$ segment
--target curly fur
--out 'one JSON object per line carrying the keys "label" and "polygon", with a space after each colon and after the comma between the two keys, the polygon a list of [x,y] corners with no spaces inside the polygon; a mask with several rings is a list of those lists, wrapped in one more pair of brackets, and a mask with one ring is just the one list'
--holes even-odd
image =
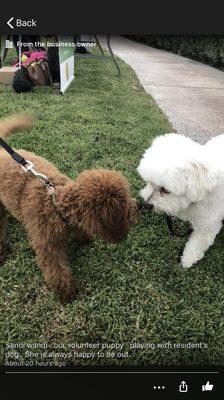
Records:
{"label": "curly fur", "polygon": [[139,173],[146,183],[146,185],[141,191],[141,195],[146,202],[151,205],[156,212],[165,212],[166,214],[175,216],[185,221],[189,221],[192,225],[193,231],[186,245],[181,259],[183,268],[189,268],[200,260],[204,255],[207,250],[213,243],[222,226],[224,216],[224,135],[220,135],[208,141],[205,145],[201,145],[184,136],[176,134],[167,134],[162,136],[157,137],[143,155],[138,168]]}
{"label": "curly fur", "polygon": [[[3,254],[2,251],[6,225],[5,208],[9,210],[16,218],[24,224],[32,243],[33,248],[36,253],[38,265],[42,271],[47,284],[58,292],[63,300],[75,298],[75,288],[72,273],[67,266],[65,246],[69,234],[73,233],[76,240],[85,242],[93,239],[97,236],[110,243],[117,243],[126,238],[130,226],[136,219],[138,213],[135,199],[130,197],[128,183],[121,173],[114,171],[99,169],[88,170],[80,174],[75,181],[62,174],[50,163],[43,158],[25,150],[18,150],[19,154],[34,164],[35,169],[48,177],[53,183],[55,187],[55,202],[47,193],[42,182],[23,170],[4,150],[0,150],[0,255],[0,261]],[[27,117],[17,117],[0,123],[0,137],[6,137],[13,131],[28,128],[32,125],[32,120]]]}

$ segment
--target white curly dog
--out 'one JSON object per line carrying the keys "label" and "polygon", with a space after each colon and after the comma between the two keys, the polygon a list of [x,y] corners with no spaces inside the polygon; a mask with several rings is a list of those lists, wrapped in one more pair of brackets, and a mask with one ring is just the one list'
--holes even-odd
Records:
{"label": "white curly dog", "polygon": [[142,189],[140,193],[145,202],[149,205],[157,212],[163,212],[168,215],[175,216],[185,221],[189,221],[192,225],[193,231],[186,245],[181,260],[183,268],[189,268],[203,258],[205,252],[214,242],[216,236],[220,231],[224,217],[224,135],[216,136],[204,145],[199,144],[184,136],[172,133],[155,138],[151,145],[145,152],[141,160],[137,170],[140,175],[146,183],[146,186]]}

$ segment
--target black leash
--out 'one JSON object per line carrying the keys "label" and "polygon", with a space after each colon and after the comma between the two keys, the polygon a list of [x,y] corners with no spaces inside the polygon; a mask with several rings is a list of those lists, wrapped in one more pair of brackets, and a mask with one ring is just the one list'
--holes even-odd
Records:
{"label": "black leash", "polygon": [[[183,233],[178,232],[174,229],[173,224],[172,217],[165,215],[165,217],[167,224],[169,230],[172,236],[180,237],[184,237],[190,235],[193,231],[193,229],[191,228],[188,229],[187,232]],[[153,206],[148,203],[148,200],[143,202],[141,199],[139,202],[139,208],[140,210],[144,209],[148,209],[149,210],[153,209]]]}
{"label": "black leash", "polygon": [[1,138],[0,139],[0,144],[16,162],[20,164],[23,170],[27,173],[32,173],[34,177],[40,179],[44,185],[44,187],[48,196],[51,196],[54,206],[62,219],[66,224],[70,224],[70,220],[63,217],[57,208],[57,206],[55,198],[55,188],[53,183],[46,176],[40,173],[36,172],[31,161],[24,159],[21,155],[16,152]]}
{"label": "black leash", "polygon": [[20,164],[23,170],[27,173],[32,173],[36,178],[40,179],[43,183],[47,192],[47,194],[51,196],[54,195],[54,186],[52,182],[44,175],[35,171],[33,167],[33,163],[31,161],[24,159],[21,155],[16,152],[1,138],[0,139],[0,144],[16,162]]}
{"label": "black leash", "polygon": [[27,161],[20,155],[16,152],[1,138],[0,139],[0,144],[16,162],[20,164],[25,167],[25,166],[27,163]]}
{"label": "black leash", "polygon": [[171,217],[167,215],[165,216],[167,224],[167,225],[171,234],[172,235],[178,237],[185,237],[189,235],[193,232],[193,229],[191,228],[189,228],[187,232],[183,233],[178,232],[174,230],[173,226],[173,222]]}

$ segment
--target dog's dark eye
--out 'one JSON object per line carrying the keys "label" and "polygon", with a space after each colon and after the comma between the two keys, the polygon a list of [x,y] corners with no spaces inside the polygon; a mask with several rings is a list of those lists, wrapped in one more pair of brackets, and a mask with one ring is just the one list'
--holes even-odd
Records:
{"label": "dog's dark eye", "polygon": [[165,194],[169,194],[170,192],[163,187],[161,187],[160,190],[161,193]]}

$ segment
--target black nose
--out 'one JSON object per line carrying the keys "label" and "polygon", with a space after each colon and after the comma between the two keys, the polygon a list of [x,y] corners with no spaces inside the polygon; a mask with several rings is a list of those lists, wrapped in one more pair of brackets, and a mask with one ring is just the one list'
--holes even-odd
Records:
{"label": "black nose", "polygon": [[150,205],[148,201],[143,201],[142,199],[140,200],[139,200],[137,204],[138,204],[138,209],[141,210],[145,208],[149,209],[147,210],[151,210],[153,209],[153,205],[151,203]]}
{"label": "black nose", "polygon": [[149,202],[144,202],[143,204],[143,208],[145,208],[149,210],[152,210],[153,209],[153,205],[148,203]]}

